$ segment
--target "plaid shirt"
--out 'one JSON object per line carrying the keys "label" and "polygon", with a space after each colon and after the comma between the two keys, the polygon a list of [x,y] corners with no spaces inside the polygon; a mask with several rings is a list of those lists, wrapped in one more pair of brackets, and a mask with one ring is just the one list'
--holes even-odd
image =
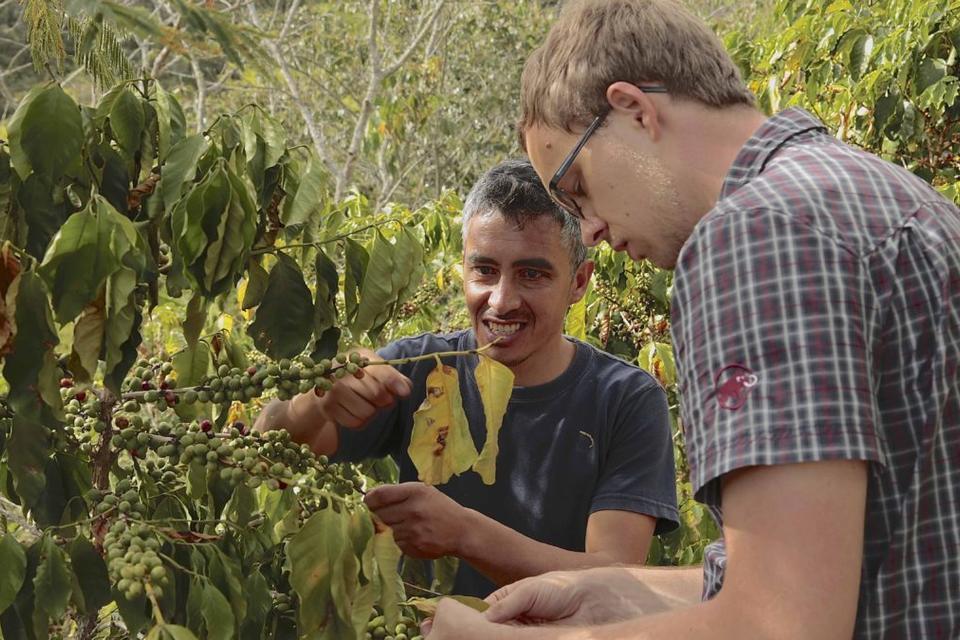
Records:
{"label": "plaid shirt", "polygon": [[[870,461],[861,583],[855,637],[872,639],[960,638],[960,234],[960,212],[922,180],[892,164],[837,141],[816,119],[800,109],[790,109],[769,119],[742,148],[725,181],[718,205],[699,223],[681,253],[675,275],[673,317],[674,344],[681,374],[682,408],[692,481],[698,497],[721,519],[719,477],[740,467],[842,459]],[[726,559],[721,541],[710,548],[705,559],[705,597],[719,591]]]}

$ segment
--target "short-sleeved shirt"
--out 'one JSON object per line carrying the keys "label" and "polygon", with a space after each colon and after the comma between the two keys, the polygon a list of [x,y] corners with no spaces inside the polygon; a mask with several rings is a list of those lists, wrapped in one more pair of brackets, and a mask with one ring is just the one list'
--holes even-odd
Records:
{"label": "short-sleeved shirt", "polygon": [[[575,339],[576,352],[570,366],[558,377],[543,385],[514,388],[500,431],[495,483],[486,486],[477,473],[469,470],[437,488],[463,506],[471,508],[532,539],[572,551],[584,551],[587,517],[599,510],[621,510],[649,515],[657,519],[656,532],[671,531],[678,522],[671,429],[665,392],[649,373]],[[417,480],[417,472],[407,454],[414,414],[426,395],[426,377],[436,364],[430,359],[396,367],[414,383],[412,393],[392,407],[377,414],[363,430],[341,429],[337,459],[357,460],[391,455],[398,461],[400,482]],[[378,352],[385,360],[477,347],[472,330],[446,334],[425,334],[391,343]],[[443,358],[444,363],[457,369],[465,411],[478,452],[486,439],[484,413],[474,375],[478,359],[474,357]],[[461,560],[453,593],[485,597],[497,587],[467,563]]]}
{"label": "short-sleeved shirt", "polygon": [[[855,637],[872,639],[960,638],[960,228],[960,212],[921,179],[892,164],[841,143],[807,112],[792,108],[769,119],[742,148],[726,178],[718,204],[698,224],[680,255],[674,281],[673,330],[681,382],[682,408],[692,480],[697,495],[721,518],[719,478],[732,470],[748,466],[846,459],[870,462],[862,572]],[[722,543],[708,550],[705,560],[706,598],[719,591],[726,559]]]}

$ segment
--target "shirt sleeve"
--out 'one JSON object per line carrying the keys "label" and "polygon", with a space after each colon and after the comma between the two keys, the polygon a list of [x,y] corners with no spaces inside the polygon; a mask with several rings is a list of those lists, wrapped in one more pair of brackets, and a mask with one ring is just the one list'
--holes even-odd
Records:
{"label": "shirt sleeve", "polygon": [[753,210],[720,214],[704,220],[682,252],[675,276],[672,306],[674,342],[680,373],[682,409],[691,479],[698,499],[719,506],[719,477],[740,467],[842,459],[882,461],[875,422],[877,413],[870,370],[872,335],[877,324],[872,285],[860,257],[824,232],[777,210]]}
{"label": "shirt sleeve", "polygon": [[603,510],[619,510],[640,513],[657,518],[655,534],[668,533],[679,525],[677,505],[674,457],[669,410],[666,395],[663,389],[645,375],[641,374],[646,385],[626,391],[620,403],[614,421],[610,443],[600,473],[591,505],[591,513]]}

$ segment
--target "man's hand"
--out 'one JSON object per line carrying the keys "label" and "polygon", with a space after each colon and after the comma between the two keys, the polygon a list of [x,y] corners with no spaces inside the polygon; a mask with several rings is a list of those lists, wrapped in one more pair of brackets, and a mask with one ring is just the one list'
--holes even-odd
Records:
{"label": "man's hand", "polygon": [[483,614],[450,598],[445,598],[440,601],[434,618],[424,620],[421,626],[421,632],[431,640],[498,640],[510,638],[533,638],[540,634],[538,630],[522,630],[518,628],[495,624],[486,619]]}
{"label": "man's hand", "polygon": [[[328,421],[350,428],[361,428],[381,409],[392,406],[398,398],[408,396],[412,389],[411,381],[391,366],[381,365],[364,367],[353,376],[346,376],[336,381],[332,389],[324,394],[322,398],[314,401],[318,412]],[[358,349],[359,354],[372,360],[379,359],[375,352],[364,349]],[[303,396],[298,396],[292,403],[291,417],[295,419],[300,408],[298,401]],[[307,399],[312,400],[313,393],[309,393]]]}
{"label": "man's hand", "polygon": [[669,610],[696,602],[701,578],[700,569],[676,570],[669,569],[644,571],[644,579],[640,578],[638,570],[627,567],[602,567],[576,571],[552,572],[522,580],[499,589],[486,599],[492,606],[484,613],[489,621],[519,623],[544,622],[571,625],[590,625],[610,623]]}
{"label": "man's hand", "polygon": [[[375,365],[359,370],[356,374],[335,380],[333,388],[319,399],[312,391],[298,395],[288,402],[274,400],[266,406],[256,420],[254,428],[261,432],[278,428],[286,428],[295,442],[307,444],[318,454],[332,454],[337,450],[339,441],[337,424],[352,428],[362,428],[376,412],[395,403],[397,398],[409,395],[412,389],[411,381],[392,367],[384,365]],[[357,353],[372,360],[378,359],[376,352],[358,348]]]}
{"label": "man's hand", "polygon": [[409,482],[396,485],[385,485],[372,489],[363,500],[374,514],[393,529],[394,540],[405,554],[411,557],[432,559],[448,555],[457,555],[459,542],[462,538],[467,510],[432,486],[417,482]]}

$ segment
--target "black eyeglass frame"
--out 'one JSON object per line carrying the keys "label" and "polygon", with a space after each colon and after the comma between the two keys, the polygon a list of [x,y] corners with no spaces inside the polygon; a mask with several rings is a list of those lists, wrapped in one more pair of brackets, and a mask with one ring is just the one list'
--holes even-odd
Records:
{"label": "black eyeglass frame", "polygon": [[[560,165],[549,182],[548,189],[551,196],[557,204],[570,214],[580,220],[584,219],[582,211],[574,198],[562,189],[559,185],[565,174],[576,159],[579,153],[594,132],[599,128],[610,113],[609,108],[593,120],[579,140]],[[668,93],[667,88],[661,85],[637,87],[647,93]]]}

